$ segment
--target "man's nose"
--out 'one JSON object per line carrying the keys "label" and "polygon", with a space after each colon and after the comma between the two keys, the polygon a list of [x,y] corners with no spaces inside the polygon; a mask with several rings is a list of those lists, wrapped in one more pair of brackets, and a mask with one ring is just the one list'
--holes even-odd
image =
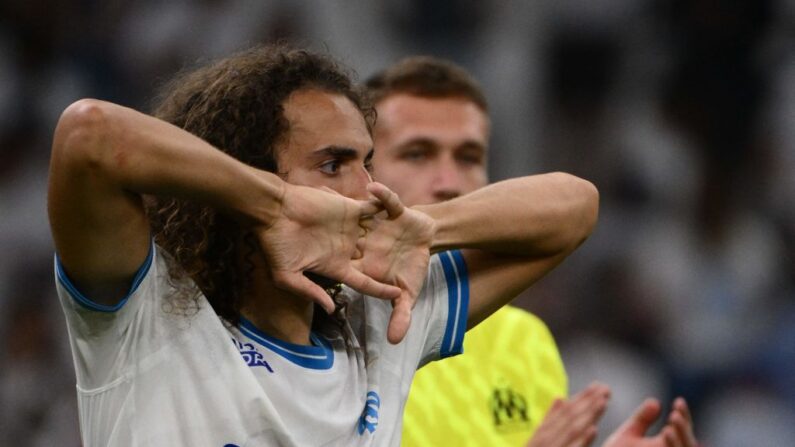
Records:
{"label": "man's nose", "polygon": [[353,198],[361,200],[365,200],[369,198],[369,194],[367,190],[367,185],[373,181],[371,174],[366,167],[362,166],[361,169],[354,173],[355,177],[355,193]]}
{"label": "man's nose", "polygon": [[433,187],[433,193],[435,198],[440,201],[452,199],[462,194],[462,187],[461,182],[462,177],[454,160],[445,159],[440,161],[438,164]]}

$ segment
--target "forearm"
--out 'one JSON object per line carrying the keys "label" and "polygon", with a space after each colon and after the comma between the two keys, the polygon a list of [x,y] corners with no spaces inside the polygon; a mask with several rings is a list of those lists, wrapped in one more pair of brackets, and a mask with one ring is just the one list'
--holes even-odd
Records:
{"label": "forearm", "polygon": [[128,288],[133,275],[143,263],[149,251],[150,227],[143,205],[142,195],[151,194],[181,197],[226,210],[248,220],[253,225],[268,225],[280,211],[284,185],[278,177],[244,165],[187,132],[165,122],[124,107],[100,101],[82,100],[64,110],[55,132],[49,174],[48,209],[54,242],[61,260],[71,279],[99,303],[115,304]]}
{"label": "forearm", "polygon": [[565,173],[551,173],[512,179],[496,183],[464,196],[443,203],[414,207],[431,216],[436,222],[436,232],[432,245],[432,251],[436,252],[454,248],[474,248],[491,252],[533,257],[546,256],[575,249],[590,233],[596,221],[598,210],[598,192],[591,183]]}
{"label": "forearm", "polygon": [[170,124],[128,108],[101,101],[83,100],[72,105],[64,113],[56,130],[53,153],[53,164],[60,162],[69,165],[68,169],[98,178],[107,183],[109,187],[117,187],[130,193],[173,196],[194,200],[255,220],[267,222],[278,212],[279,202],[283,194],[284,183],[276,176],[247,166],[218,150],[203,140]]}

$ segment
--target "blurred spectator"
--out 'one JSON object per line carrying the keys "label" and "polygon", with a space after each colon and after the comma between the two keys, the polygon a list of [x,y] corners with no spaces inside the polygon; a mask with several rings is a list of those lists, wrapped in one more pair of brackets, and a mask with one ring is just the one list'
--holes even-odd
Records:
{"label": "blurred spectator", "polygon": [[2,336],[3,344],[1,353],[5,367],[0,372],[0,445],[50,446],[80,446],[75,395],[75,380],[71,365],[70,353],[61,335],[66,328],[59,310],[50,304],[56,299],[51,286],[51,269],[44,263],[30,264],[21,261],[15,273],[4,314],[8,317]]}

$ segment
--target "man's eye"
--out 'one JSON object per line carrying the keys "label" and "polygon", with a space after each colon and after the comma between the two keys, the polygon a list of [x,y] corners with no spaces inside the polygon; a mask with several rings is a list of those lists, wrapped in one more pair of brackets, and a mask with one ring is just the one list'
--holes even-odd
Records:
{"label": "man's eye", "polygon": [[407,151],[402,154],[401,158],[408,161],[421,161],[427,158],[427,152],[420,150],[413,150],[411,151]]}
{"label": "man's eye", "polygon": [[340,160],[330,160],[323,163],[319,167],[320,171],[326,174],[332,175],[337,173],[341,166]]}
{"label": "man's eye", "polygon": [[481,165],[483,162],[483,157],[478,155],[461,155],[457,157],[459,161],[460,162],[464,164],[471,165]]}
{"label": "man's eye", "polygon": [[365,161],[364,166],[366,171],[372,174],[374,172],[374,168],[373,163],[371,158]]}

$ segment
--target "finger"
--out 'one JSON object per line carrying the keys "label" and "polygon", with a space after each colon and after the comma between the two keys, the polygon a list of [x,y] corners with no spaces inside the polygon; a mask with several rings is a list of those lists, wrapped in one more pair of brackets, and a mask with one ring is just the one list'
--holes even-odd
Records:
{"label": "finger", "polygon": [[659,417],[661,409],[659,401],[652,398],[646,398],[636,410],[630,418],[625,421],[617,430],[617,432],[627,432],[637,436],[644,436],[650,427],[655,421]]}
{"label": "finger", "polygon": [[343,277],[342,282],[360,293],[377,298],[392,300],[398,298],[402,292],[399,287],[379,282],[372,278],[357,270],[352,265]]}
{"label": "finger", "polygon": [[688,438],[687,433],[687,424],[683,416],[676,410],[674,410],[669,417],[669,421],[668,426],[673,429],[678,442],[682,445]]}
{"label": "finger", "polygon": [[368,191],[381,201],[390,218],[395,218],[400,216],[403,212],[405,207],[399,198],[397,194],[392,191],[385,186],[376,182],[374,182],[367,185]]}
{"label": "finger", "polygon": [[568,439],[575,441],[582,438],[583,433],[587,432],[589,428],[597,423],[604,414],[607,406],[608,397],[598,392],[592,392],[577,405],[576,413],[572,417],[566,418],[570,421],[567,429],[569,432]]}
{"label": "finger", "polygon": [[274,272],[273,277],[274,283],[277,287],[309,300],[318,304],[329,314],[333,313],[335,309],[335,305],[332,299],[322,288],[300,273],[286,272]]}
{"label": "finger", "polygon": [[672,430],[669,429],[669,427],[665,427],[661,432],[660,435],[663,439],[666,447],[674,447],[675,445],[675,435],[674,435]]}
{"label": "finger", "polygon": [[[362,238],[358,238],[355,245],[355,250],[352,256],[351,260],[359,260],[363,258],[364,251],[366,246],[366,239]],[[353,267],[360,271],[362,269],[356,267],[361,265],[358,263]]]}
{"label": "finger", "polygon": [[380,212],[384,210],[384,205],[378,198],[366,201],[358,201],[359,207],[360,207],[359,212],[359,220],[371,218]]}
{"label": "finger", "polygon": [[593,381],[584,389],[577,395],[589,395],[593,394],[602,395],[609,397],[610,393],[610,387],[603,383],[597,381]]}
{"label": "finger", "polygon": [[682,445],[688,447],[694,447],[697,445],[697,441],[693,432],[691,421],[684,415],[680,409],[676,408],[671,412],[669,419],[669,424],[675,429],[677,437]]}
{"label": "finger", "polygon": [[567,418],[564,415],[564,410],[567,406],[571,406],[571,402],[563,399],[556,399],[550,409],[545,415],[536,432],[538,435],[532,438],[537,441],[535,445],[543,446],[547,434],[557,439],[562,426],[568,424]]}
{"label": "finger", "polygon": [[687,403],[685,399],[681,397],[677,397],[674,402],[674,407],[683,415],[686,422],[687,431],[686,436],[684,440],[685,445],[695,447],[698,445],[698,441],[695,435],[693,427],[693,420],[691,412]]}
{"label": "finger", "polygon": [[595,425],[589,425],[579,438],[575,440],[572,446],[581,447],[585,447],[590,446],[596,437],[598,430]]}
{"label": "finger", "polygon": [[393,301],[393,309],[388,326],[387,337],[388,341],[392,344],[398,344],[405,336],[410,326],[412,309],[410,300],[404,297],[402,297]]}
{"label": "finger", "polygon": [[686,420],[692,424],[692,416],[688,405],[687,404],[685,399],[681,397],[677,397],[674,401],[674,408],[678,410],[682,413]]}
{"label": "finger", "polygon": [[604,398],[611,398],[611,390],[609,386],[603,383],[596,381],[589,384],[588,390]]}
{"label": "finger", "polygon": [[593,383],[572,399],[571,413],[570,417],[575,417],[580,414],[593,415],[595,408],[600,401],[606,402],[610,395],[609,387],[599,383]]}
{"label": "finger", "polygon": [[[354,246],[355,250],[360,252],[363,253],[367,247],[367,231],[364,231],[364,235],[357,238],[356,239],[356,243]],[[360,271],[362,270],[360,269],[356,269]]]}
{"label": "finger", "polygon": [[670,426],[666,426],[663,430],[663,436],[667,447],[682,447],[682,444],[676,434],[674,429]]}
{"label": "finger", "polygon": [[547,414],[557,414],[563,408],[564,404],[564,400],[561,398],[556,398],[553,402],[548,411],[547,410]]}
{"label": "finger", "polygon": [[359,227],[367,230],[371,230],[374,228],[375,224],[375,217],[371,215],[364,215],[359,218],[359,222],[358,223]]}
{"label": "finger", "polygon": [[594,383],[578,393],[568,401],[561,405],[559,413],[549,421],[550,431],[554,429],[556,434],[555,439],[567,446],[583,442],[584,436],[590,427],[598,421],[604,413],[609,395],[609,388],[602,384]]}

